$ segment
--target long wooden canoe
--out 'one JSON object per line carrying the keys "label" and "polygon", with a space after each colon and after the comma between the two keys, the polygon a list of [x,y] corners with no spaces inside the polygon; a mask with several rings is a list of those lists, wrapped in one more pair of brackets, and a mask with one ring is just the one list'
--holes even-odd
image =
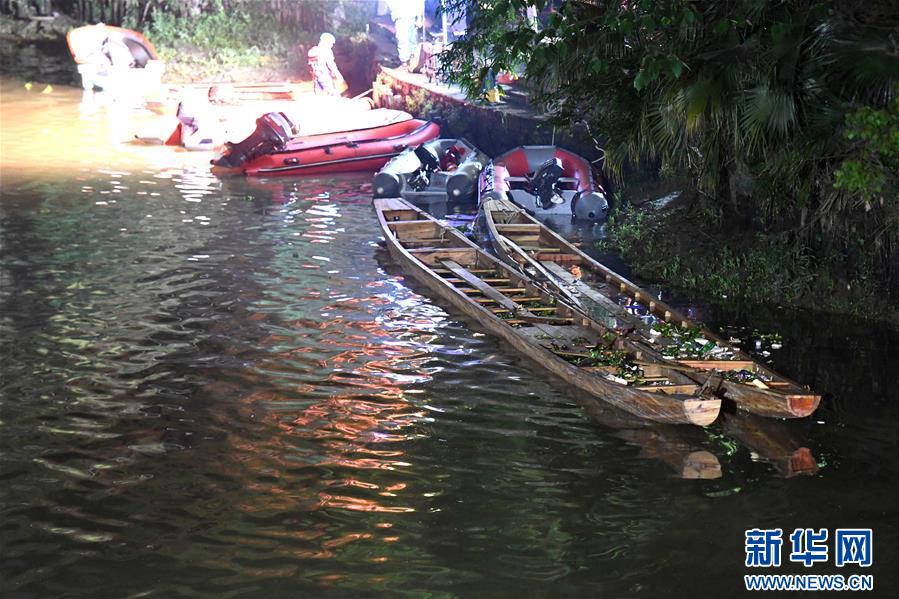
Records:
{"label": "long wooden canoe", "polygon": [[[695,323],[676,310],[589,256],[512,202],[490,199],[482,203],[481,210],[486,231],[495,252],[500,259],[515,264],[553,285],[557,292],[609,326],[623,330],[631,330],[661,352],[667,351],[677,363],[701,371],[721,372],[723,396],[745,411],[767,417],[796,418],[809,416],[817,407],[821,398],[795,382],[773,371],[725,341],[710,330]],[[704,343],[700,355],[681,354],[677,350],[678,338],[691,329]],[[648,325],[628,310],[643,311],[672,326],[662,327]]]}
{"label": "long wooden canoe", "polygon": [[[489,332],[504,340],[538,366],[554,374],[564,381],[634,415],[658,422],[708,425],[718,417],[721,400],[710,396],[708,388],[690,379],[676,366],[646,355],[642,347],[612,333],[607,328],[577,312],[537,285],[525,275],[483,251],[455,229],[431,217],[403,199],[387,198],[373,201],[390,256],[410,275],[422,283],[439,299],[472,319]],[[625,364],[629,361],[652,362],[643,368],[653,372],[653,380],[639,386],[627,383],[625,370],[610,363]]]}

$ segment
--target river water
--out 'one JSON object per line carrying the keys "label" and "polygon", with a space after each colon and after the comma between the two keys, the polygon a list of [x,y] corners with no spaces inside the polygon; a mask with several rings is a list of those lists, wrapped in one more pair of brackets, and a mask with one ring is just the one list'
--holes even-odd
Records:
{"label": "river water", "polygon": [[774,367],[825,394],[821,408],[809,420],[786,422],[731,416],[706,429],[644,425],[599,407],[585,411],[567,389],[532,371],[516,354],[421,294],[386,259],[370,204],[369,176],[275,180],[217,179],[208,173],[208,155],[120,143],[133,133],[134,112],[70,88],[50,88],[2,79],[2,198],[0,208],[0,593],[12,597],[122,597],[483,596],[730,597],[743,592],[745,530],[784,528],[785,564],[789,532],[796,528],[872,528],[875,548],[872,568],[792,565],[769,571],[875,575],[875,594],[895,596],[897,585],[897,423],[897,334],[876,325],[767,307],[717,308],[694,303],[708,321],[753,341],[753,330],[781,333],[783,348],[770,351]]}

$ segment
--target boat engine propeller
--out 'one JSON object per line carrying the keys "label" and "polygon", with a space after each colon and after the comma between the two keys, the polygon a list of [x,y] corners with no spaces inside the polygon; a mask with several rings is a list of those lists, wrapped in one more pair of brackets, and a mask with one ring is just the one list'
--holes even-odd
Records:
{"label": "boat engine propeller", "polygon": [[440,162],[436,153],[432,149],[423,144],[414,149],[414,153],[421,165],[409,178],[408,183],[415,191],[420,191],[426,189],[430,182],[430,178],[431,174],[440,170]]}
{"label": "boat engine propeller", "polygon": [[283,150],[287,144],[298,131],[292,121],[282,112],[271,112],[263,115],[256,120],[256,128],[247,138],[240,142],[235,143],[227,142],[225,152],[211,163],[215,165],[230,168],[236,168],[253,159],[266,154]]}
{"label": "boat engine propeller", "polygon": [[534,174],[530,179],[532,193],[535,195],[543,209],[548,209],[554,204],[559,204],[565,201],[558,192],[556,187],[564,171],[561,160],[557,157],[553,157],[542,164],[535,170]]}

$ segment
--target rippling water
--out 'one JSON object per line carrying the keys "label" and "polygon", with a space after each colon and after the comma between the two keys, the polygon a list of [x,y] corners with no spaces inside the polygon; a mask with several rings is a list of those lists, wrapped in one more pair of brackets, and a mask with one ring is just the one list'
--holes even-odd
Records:
{"label": "rippling water", "polygon": [[783,332],[785,346],[771,355],[778,368],[826,393],[818,414],[803,422],[779,422],[732,416],[710,428],[648,427],[607,410],[579,408],[569,391],[534,373],[509,350],[418,293],[385,258],[369,200],[368,177],[274,180],[215,179],[207,171],[209,155],[127,145],[135,113],[68,88],[25,90],[21,81],[2,82],[2,202],[0,206],[0,498],[0,590],[11,596],[158,597],[307,596],[363,594],[450,596],[568,595],[609,596],[732,596],[742,589],[744,530],[753,527],[872,527],[875,535],[876,589],[896,588],[897,504],[897,335],[875,326],[763,308],[706,312],[712,323]]}

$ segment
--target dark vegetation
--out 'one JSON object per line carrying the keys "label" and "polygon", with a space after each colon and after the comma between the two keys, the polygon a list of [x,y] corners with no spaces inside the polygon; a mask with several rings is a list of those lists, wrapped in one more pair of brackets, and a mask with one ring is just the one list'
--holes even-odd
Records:
{"label": "dark vegetation", "polygon": [[[879,0],[838,2],[751,0],[710,1],[660,0],[546,2],[539,0],[451,0],[469,10],[469,33],[445,58],[442,70],[476,96],[488,69],[524,73],[535,102],[561,126],[585,125],[603,141],[607,173],[626,183],[626,172],[650,168],[663,178],[687,182],[678,209],[650,215],[623,206],[613,220],[611,240],[642,274],[693,288],[763,300],[796,303],[814,294],[834,309],[873,312],[870,301],[894,313],[899,295],[899,200],[896,193],[899,168],[899,14],[893,2]],[[524,18],[526,5],[535,3],[542,11],[538,28]]]}

